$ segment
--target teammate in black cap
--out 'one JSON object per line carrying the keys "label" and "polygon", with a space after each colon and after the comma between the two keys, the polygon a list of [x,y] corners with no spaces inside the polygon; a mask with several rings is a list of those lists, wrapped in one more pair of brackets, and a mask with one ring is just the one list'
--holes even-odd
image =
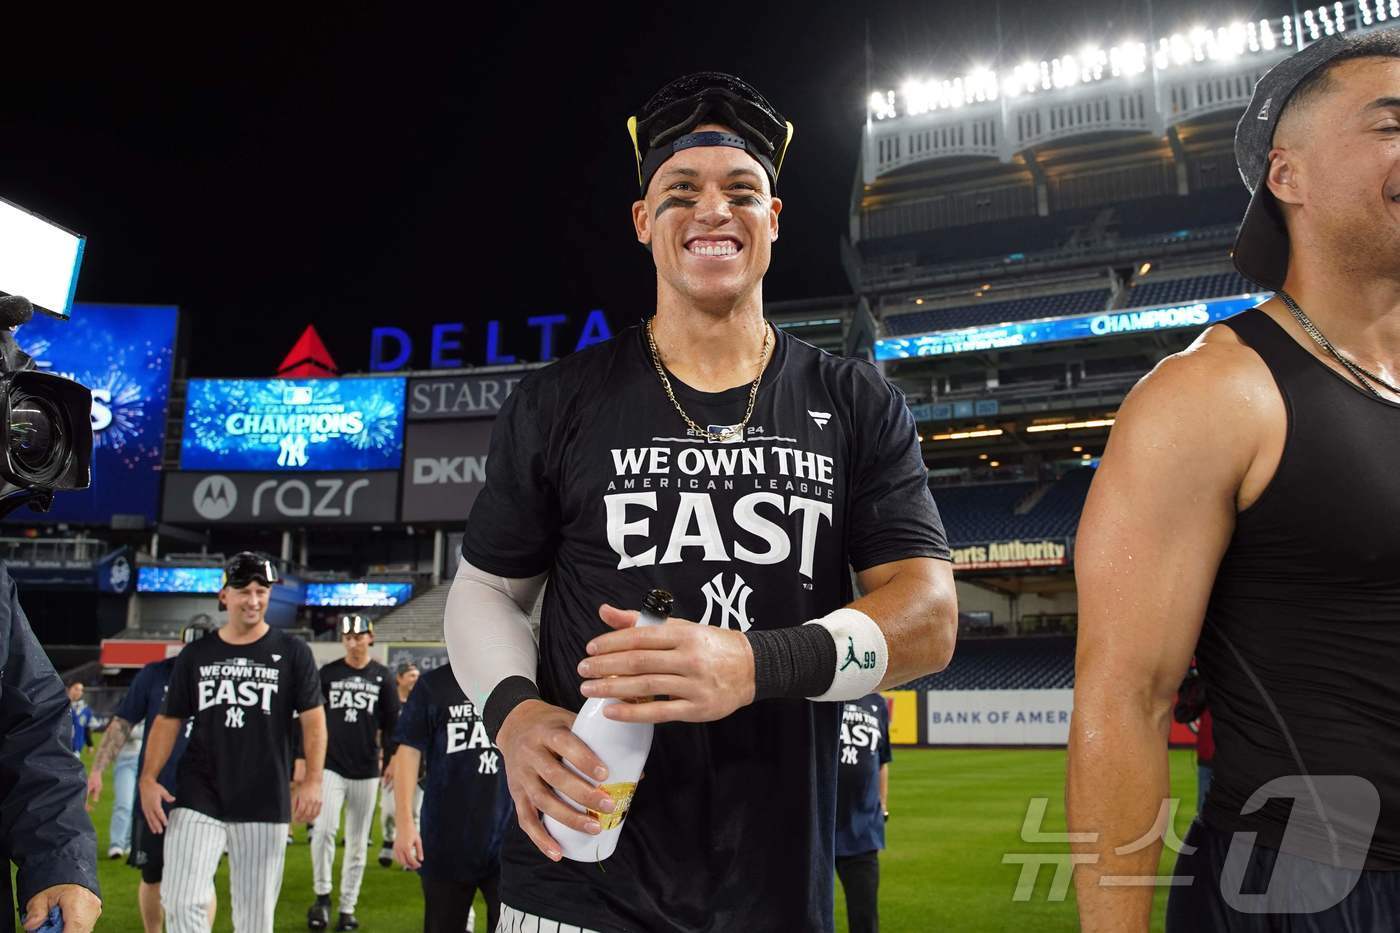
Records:
{"label": "teammate in black cap", "polygon": [[[915,424],[902,396],[869,363],[830,356],[767,324],[761,285],[778,233],[782,202],[773,194],[793,128],[754,88],[728,74],[702,73],[670,82],[629,122],[639,183],[633,227],[656,267],[657,303],[653,319],[531,375],[512,393],[495,425],[485,487],[473,506],[445,622],[452,667],[501,750],[515,807],[502,851],[502,928],[679,931],[827,931],[833,928],[833,859],[839,703],[941,668],[951,656],[956,617],[949,551],[927,483]],[[640,785],[611,788],[605,764],[570,731],[576,710],[592,695],[639,699],[607,707],[607,718],[659,723]],[[602,866],[566,860],[541,821],[541,811],[584,833],[625,817],[616,851]],[[657,627],[633,628],[644,594],[656,587],[675,593],[674,620]],[[528,614],[548,574],[537,647]],[[853,601],[851,566],[867,596]],[[587,807],[581,814],[555,794]]]}
{"label": "teammate in black cap", "polygon": [[367,615],[343,615],[338,626],[346,657],[323,666],[320,673],[329,737],[325,769],[323,806],[312,833],[313,888],[317,899],[307,913],[307,927],[322,930],[328,925],[333,866],[342,805],[345,810],[345,841],[337,931],[354,930],[360,925],[354,915],[364,871],[377,793],[385,764],[382,752],[392,733],[400,706],[390,670],[368,655],[373,641],[373,625]]}
{"label": "teammate in black cap", "polygon": [[1390,930],[1400,910],[1400,481],[1400,33],[1385,30],[1323,39],[1282,62],[1260,79],[1235,134],[1239,168],[1253,196],[1233,254],[1239,271],[1277,293],[1273,299],[1206,331],[1190,348],[1158,365],[1124,402],[1081,520],[1076,551],[1080,609],[1076,688],[1069,763],[1069,828],[1097,840],[1082,847],[1095,858],[1075,871],[1084,930],[1147,930],[1161,839],[1159,812],[1169,793],[1166,742],[1174,691],[1195,651],[1211,700],[1216,745],[1213,778],[1202,812],[1185,838],[1168,903],[1168,930]]}
{"label": "teammate in black cap", "polygon": [[[138,774],[144,759],[152,727],[162,708],[176,657],[172,656],[146,665],[136,675],[115,712],[103,742],[95,756],[88,783],[89,807],[97,803],[102,792],[102,773],[128,738],[136,722],[144,723],[144,729],[138,759]],[[160,891],[163,873],[163,851],[164,835],[153,833],[141,814],[137,812],[133,820],[128,864],[140,870],[141,877],[138,889],[138,904],[145,933],[161,933],[163,925]],[[193,720],[189,718],[176,733],[175,743],[168,760],[157,779],[163,787],[175,787],[177,767],[189,738]],[[182,646],[199,640],[213,630],[208,625],[190,624],[181,631]],[[209,924],[212,928],[216,909],[216,899],[211,897],[208,909]]]}
{"label": "teammate in black cap", "polygon": [[[276,568],[266,556],[244,551],[229,560],[218,598],[229,619],[216,633],[186,646],[175,661],[163,709],[147,733],[147,751],[140,782],[141,808],[153,834],[167,833],[161,900],[169,933],[205,933],[208,929],[208,906],[214,895],[214,875],[226,845],[229,857],[231,910],[235,933],[271,933],[282,877],[289,819],[314,820],[320,809],[326,734],[320,682],[309,645],[267,624],[265,614],[272,586],[279,580]],[[308,767],[293,802],[287,779],[291,769],[289,736],[294,713],[298,713]],[[174,792],[159,779],[183,726],[193,716],[194,724],[177,773]]]}
{"label": "teammate in black cap", "polygon": [[[442,665],[422,677],[403,708],[396,734],[400,745],[395,764],[395,797],[400,816],[394,856],[406,867],[418,872],[424,895],[423,933],[457,933],[470,927],[469,917],[475,892],[480,889],[488,907],[488,930],[496,930],[499,914],[500,846],[510,811],[510,798],[498,749],[491,743],[478,711],[463,693],[450,668]],[[415,828],[412,813],[420,763],[426,763],[425,791],[422,797],[422,835]]]}

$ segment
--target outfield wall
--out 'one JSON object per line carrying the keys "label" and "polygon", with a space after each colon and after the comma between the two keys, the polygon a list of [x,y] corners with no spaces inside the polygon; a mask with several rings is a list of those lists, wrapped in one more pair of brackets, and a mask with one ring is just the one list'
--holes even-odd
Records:
{"label": "outfield wall", "polygon": [[[917,746],[1067,746],[1073,702],[1073,689],[1027,689],[1023,690],[906,690],[888,691],[883,694],[890,708],[892,745]],[[1190,726],[1173,723],[1169,743],[1173,747],[1195,746],[1195,734]]]}

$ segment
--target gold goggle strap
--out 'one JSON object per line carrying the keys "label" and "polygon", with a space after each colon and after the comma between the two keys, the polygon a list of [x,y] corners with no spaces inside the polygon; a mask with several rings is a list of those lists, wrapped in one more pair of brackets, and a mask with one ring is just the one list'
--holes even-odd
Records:
{"label": "gold goggle strap", "polygon": [[633,145],[637,168],[638,180],[639,186],[641,185],[642,175],[642,157],[640,151],[637,133],[637,118],[635,115],[628,118],[627,125],[628,131]]}
{"label": "gold goggle strap", "polygon": [[794,125],[790,122],[786,122],[787,133],[781,149],[777,154],[775,162],[775,178],[780,173],[783,162],[795,130]]}

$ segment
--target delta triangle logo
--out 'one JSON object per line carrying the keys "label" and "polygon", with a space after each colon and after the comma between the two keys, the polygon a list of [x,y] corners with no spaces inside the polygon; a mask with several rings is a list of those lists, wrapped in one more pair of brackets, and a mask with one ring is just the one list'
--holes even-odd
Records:
{"label": "delta triangle logo", "polygon": [[339,370],[313,325],[308,325],[282,362],[276,375],[280,378],[335,377],[339,375]]}

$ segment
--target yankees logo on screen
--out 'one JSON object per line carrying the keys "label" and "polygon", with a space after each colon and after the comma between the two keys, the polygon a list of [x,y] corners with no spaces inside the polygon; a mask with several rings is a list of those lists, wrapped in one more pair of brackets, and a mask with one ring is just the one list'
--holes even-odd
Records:
{"label": "yankees logo on screen", "polygon": [[361,712],[373,717],[379,696],[380,684],[377,680],[373,682],[359,676],[330,683],[329,706],[332,711],[341,711],[344,723],[356,723]]}
{"label": "yankees logo on screen", "polygon": [[[835,458],[799,447],[797,438],[768,435],[763,426],[749,426],[744,437],[714,444],[692,431],[684,437],[653,437],[653,446],[611,449],[611,478],[604,499],[608,543],[618,558],[618,570],[695,561],[765,565],[792,564],[803,588],[812,589],[819,536],[833,533],[837,479]],[[753,590],[738,570],[716,573],[701,589],[706,601],[704,623],[746,632],[755,621],[745,608]]]}
{"label": "yankees logo on screen", "polygon": [[254,710],[270,716],[273,698],[278,692],[280,671],[261,662],[243,658],[235,658],[224,662],[201,665],[198,672],[198,711],[203,711],[212,707],[226,707],[224,725],[228,728],[244,728],[247,711]]}

